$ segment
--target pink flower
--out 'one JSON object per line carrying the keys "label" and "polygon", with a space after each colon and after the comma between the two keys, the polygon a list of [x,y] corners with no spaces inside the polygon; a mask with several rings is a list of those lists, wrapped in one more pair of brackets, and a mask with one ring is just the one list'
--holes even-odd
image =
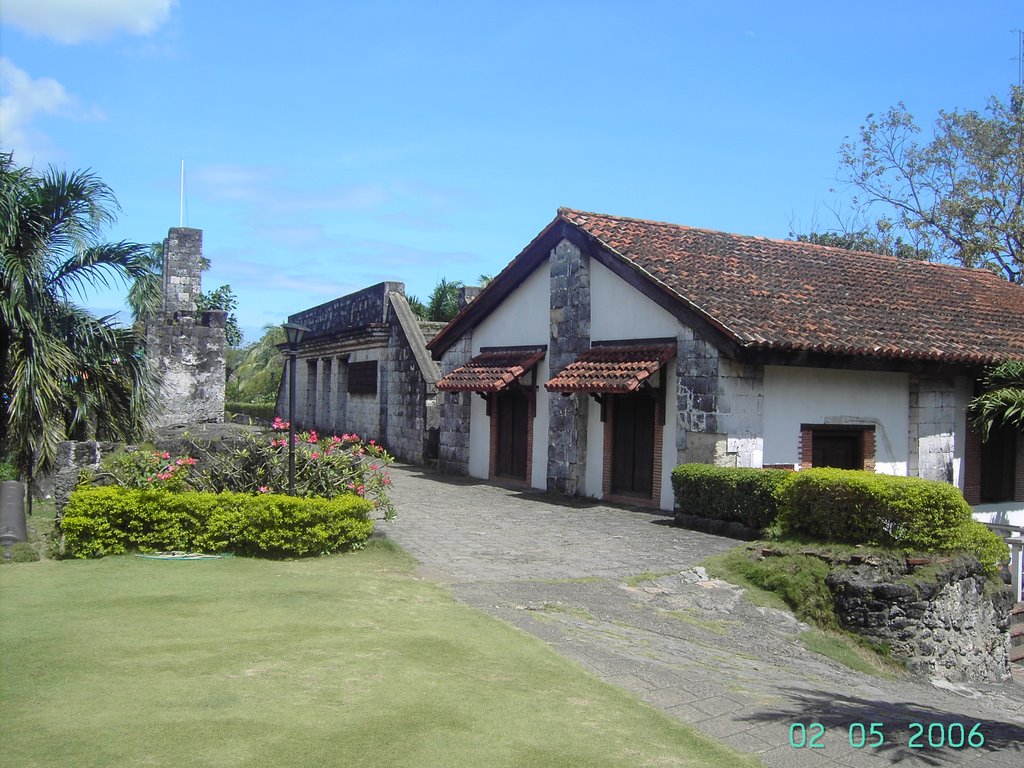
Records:
{"label": "pink flower", "polygon": [[331,443],[336,444],[342,442],[342,438],[340,438],[336,435],[332,435],[330,438]]}
{"label": "pink flower", "polygon": [[269,488],[266,486],[260,486],[258,490],[259,490],[259,493],[263,494],[269,492]]}
{"label": "pink flower", "polygon": [[321,454],[318,452],[312,452],[310,455],[311,458],[315,460],[321,458]]}
{"label": "pink flower", "polygon": [[365,489],[364,485],[360,484],[357,489],[358,496],[359,495],[363,495],[365,490]]}
{"label": "pink flower", "polygon": [[349,490],[355,490],[355,486],[356,487],[354,483],[349,483],[347,487],[348,487]]}
{"label": "pink flower", "polygon": [[166,460],[171,458],[170,453],[165,451],[161,454],[161,458]]}
{"label": "pink flower", "polygon": [[152,482],[154,478],[151,476],[147,476],[146,481],[151,483]]}

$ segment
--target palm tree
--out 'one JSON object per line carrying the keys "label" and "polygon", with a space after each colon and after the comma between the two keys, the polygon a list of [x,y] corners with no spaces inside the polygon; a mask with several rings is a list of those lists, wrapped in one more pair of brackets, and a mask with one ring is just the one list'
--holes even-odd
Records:
{"label": "palm tree", "polygon": [[993,428],[1004,426],[1024,431],[1024,361],[1010,361],[1000,365],[989,371],[982,381],[985,391],[971,402],[972,423],[986,442]]}
{"label": "palm tree", "polygon": [[113,316],[96,317],[73,302],[90,288],[118,282],[137,285],[153,279],[148,246],[128,242],[104,243],[101,236],[104,228],[113,223],[119,208],[110,188],[89,171],[65,172],[51,168],[41,175],[15,165],[10,154],[0,154],[0,399],[0,449],[14,460],[20,476],[29,480],[52,465],[59,442],[67,437],[124,440],[137,438],[144,427],[153,391],[153,377],[144,354],[144,339],[137,330],[116,325]]}

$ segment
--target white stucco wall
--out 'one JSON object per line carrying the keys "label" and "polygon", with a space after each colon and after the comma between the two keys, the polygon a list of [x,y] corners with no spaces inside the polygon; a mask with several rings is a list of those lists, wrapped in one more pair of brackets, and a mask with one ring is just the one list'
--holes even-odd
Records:
{"label": "white stucco wall", "polygon": [[[508,346],[547,345],[550,333],[550,269],[546,260],[488,316],[472,332],[472,354],[477,356],[483,348]],[[534,432],[531,486],[541,489],[546,488],[548,407],[547,402],[548,393],[542,386],[549,378],[546,358],[540,362],[536,370],[536,413],[533,426]],[[469,476],[485,479],[489,476],[490,424],[484,400],[474,394],[471,406]]]}
{"label": "white stucco wall", "polygon": [[876,472],[900,475],[907,474],[909,410],[909,378],[907,374],[766,366],[764,377],[764,464],[798,464],[800,424],[871,424],[875,426],[876,440]]}
{"label": "white stucco wall", "polygon": [[598,262],[591,260],[591,341],[675,337],[679,334],[679,321],[670,313],[642,294]]}
{"label": "white stucco wall", "polygon": [[[677,338],[681,330],[680,323],[673,315],[645,296],[598,262],[591,260],[591,342],[660,338]],[[670,511],[675,503],[671,484],[671,472],[675,465],[676,453],[676,419],[674,413],[676,382],[675,361],[671,362],[662,369],[668,394],[666,405],[669,411],[664,424],[662,446],[663,468],[662,477],[656,480],[656,487],[660,488],[659,507]],[[600,422],[600,408],[595,405],[588,411],[587,452],[587,463],[584,481],[584,493],[595,498],[602,498],[605,423]]]}

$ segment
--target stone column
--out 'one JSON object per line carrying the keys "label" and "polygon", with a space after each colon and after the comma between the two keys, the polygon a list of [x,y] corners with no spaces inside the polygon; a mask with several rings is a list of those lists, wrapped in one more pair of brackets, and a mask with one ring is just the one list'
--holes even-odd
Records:
{"label": "stone column", "polygon": [[957,415],[955,385],[953,380],[940,377],[915,377],[910,380],[909,399],[908,475],[952,483],[954,478],[953,473],[955,438],[955,427]]}
{"label": "stone column", "polygon": [[[550,336],[547,356],[551,375],[555,376],[590,347],[590,275],[588,257],[572,242],[564,238],[550,253]],[[575,496],[582,489],[586,468],[588,395],[574,395],[567,397],[553,394],[549,399],[549,445],[547,467],[547,490]]]}

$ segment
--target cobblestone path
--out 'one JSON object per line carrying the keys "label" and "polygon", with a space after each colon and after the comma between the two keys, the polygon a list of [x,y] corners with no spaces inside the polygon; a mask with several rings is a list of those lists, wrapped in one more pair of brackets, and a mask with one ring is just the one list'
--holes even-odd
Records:
{"label": "cobblestone path", "polygon": [[[378,528],[419,560],[424,575],[449,583],[457,598],[537,636],[605,681],[633,691],[639,698],[743,752],[754,753],[772,768],[815,766],[1024,766],[1024,687],[1014,683],[998,685],[957,685],[912,679],[886,680],[858,673],[806,649],[801,639],[807,630],[788,613],[751,606],[738,589],[722,582],[697,580],[691,569],[707,556],[730,548],[739,542],[674,527],[660,514],[572,501],[440,475],[412,466],[393,470],[397,519]],[[928,727],[936,739],[954,723],[980,726],[987,743],[979,749],[928,748]],[[887,742],[879,748],[851,748],[851,727],[855,723],[880,723]],[[820,749],[790,747],[791,724],[819,723],[825,728]],[[909,726],[922,723],[924,749],[911,749]]]}

